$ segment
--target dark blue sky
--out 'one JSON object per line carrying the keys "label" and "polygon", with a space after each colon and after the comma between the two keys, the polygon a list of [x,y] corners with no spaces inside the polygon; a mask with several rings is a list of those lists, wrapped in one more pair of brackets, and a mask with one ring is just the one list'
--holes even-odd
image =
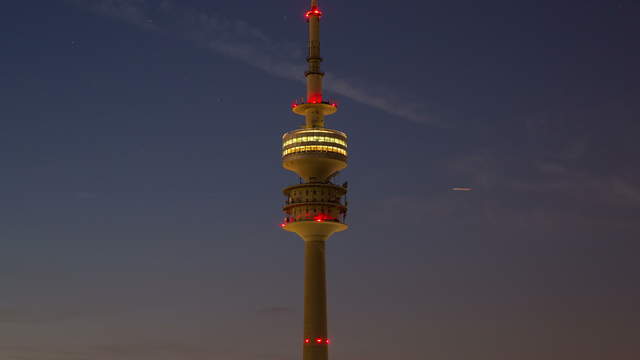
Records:
{"label": "dark blue sky", "polygon": [[[341,110],[326,123],[350,135],[350,166],[338,181],[349,180],[350,230],[333,237],[327,247],[332,360],[430,359],[439,360],[638,359],[638,346],[640,172],[638,168],[640,27],[637,1],[437,1],[321,0],[324,67],[331,96],[339,100]],[[302,240],[280,230],[282,189],[298,180],[280,167],[280,135],[302,123],[288,108],[292,100],[303,95],[306,0],[236,1],[71,0],[49,1],[7,1],[0,15],[0,203],[0,358],[10,360],[185,360],[298,359],[302,320]],[[473,192],[451,192],[455,186],[473,187]]]}

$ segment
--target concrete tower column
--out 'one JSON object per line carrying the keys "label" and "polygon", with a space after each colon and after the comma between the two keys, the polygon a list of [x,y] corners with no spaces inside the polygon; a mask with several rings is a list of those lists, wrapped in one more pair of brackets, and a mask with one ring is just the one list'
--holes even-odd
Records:
{"label": "concrete tower column", "polygon": [[328,360],[328,350],[326,342],[327,336],[326,278],[325,269],[325,240],[311,238],[305,241],[304,250],[305,254],[304,283],[304,338],[310,341],[303,346],[303,360]]}

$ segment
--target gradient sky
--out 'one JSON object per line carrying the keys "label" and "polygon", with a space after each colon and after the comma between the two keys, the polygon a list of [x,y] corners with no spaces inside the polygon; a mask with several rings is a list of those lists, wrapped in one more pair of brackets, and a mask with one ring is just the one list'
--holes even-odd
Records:
{"label": "gradient sky", "polygon": [[[640,171],[639,166],[640,3],[633,0],[574,1],[509,1],[323,0],[323,56],[330,96],[338,100],[341,110],[326,123],[350,135],[350,165],[338,181],[349,180],[350,231],[333,236],[328,245],[329,319],[333,360],[435,359],[440,360],[638,359],[640,323]],[[299,360],[302,329],[302,240],[280,230],[283,187],[297,182],[296,176],[280,168],[280,135],[303,121],[289,111],[290,101],[303,95],[306,0],[172,0],[4,1],[0,18],[0,240],[0,360]],[[451,191],[451,187],[472,187],[472,192]]]}

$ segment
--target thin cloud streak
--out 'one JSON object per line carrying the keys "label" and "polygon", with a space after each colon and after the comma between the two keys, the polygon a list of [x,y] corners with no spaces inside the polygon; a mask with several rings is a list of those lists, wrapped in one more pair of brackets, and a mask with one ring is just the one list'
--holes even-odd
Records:
{"label": "thin cloud streak", "polygon": [[[151,4],[145,0],[67,0],[74,4],[85,7],[98,14],[115,18],[149,31],[158,31],[179,37],[216,52],[241,61],[275,76],[294,81],[304,81],[302,75],[305,69],[304,58],[299,46],[274,40],[260,30],[243,21],[228,19],[219,15],[185,7],[173,1],[165,0]],[[361,103],[416,123],[429,124],[444,127],[448,127],[430,114],[421,101],[406,101],[407,97],[386,89],[379,89],[374,92],[367,84],[356,85],[354,81],[328,74],[326,88],[331,91]]]}

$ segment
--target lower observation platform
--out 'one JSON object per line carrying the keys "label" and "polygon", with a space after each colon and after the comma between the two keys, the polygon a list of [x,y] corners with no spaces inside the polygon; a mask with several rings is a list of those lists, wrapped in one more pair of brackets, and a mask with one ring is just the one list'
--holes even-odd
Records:
{"label": "lower observation platform", "polygon": [[297,114],[302,116],[306,115],[308,110],[313,108],[321,110],[323,115],[328,116],[326,115],[331,115],[337,112],[337,103],[326,102],[322,102],[312,102],[294,103],[292,106],[292,111]]}

